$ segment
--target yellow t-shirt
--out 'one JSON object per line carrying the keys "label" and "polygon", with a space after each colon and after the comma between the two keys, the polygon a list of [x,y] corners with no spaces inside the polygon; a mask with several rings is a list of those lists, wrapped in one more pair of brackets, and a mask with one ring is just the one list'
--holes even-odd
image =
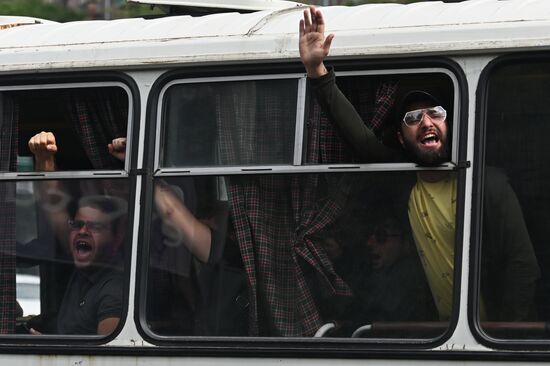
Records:
{"label": "yellow t-shirt", "polygon": [[452,303],[454,247],[456,220],[456,204],[457,180],[455,174],[450,174],[446,179],[434,183],[426,182],[419,177],[411,192],[409,199],[409,218],[415,242],[439,315],[440,320],[448,320],[450,316]]}

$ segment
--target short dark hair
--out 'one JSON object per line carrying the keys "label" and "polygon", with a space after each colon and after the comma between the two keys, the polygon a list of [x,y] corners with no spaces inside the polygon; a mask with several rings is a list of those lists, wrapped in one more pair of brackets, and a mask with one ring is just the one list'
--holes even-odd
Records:
{"label": "short dark hair", "polygon": [[121,198],[108,196],[96,195],[85,195],[78,200],[77,206],[77,210],[84,207],[88,207],[96,209],[102,212],[108,216],[108,221],[110,222],[112,231],[115,232],[122,218],[125,217],[127,210],[127,204],[125,200]]}

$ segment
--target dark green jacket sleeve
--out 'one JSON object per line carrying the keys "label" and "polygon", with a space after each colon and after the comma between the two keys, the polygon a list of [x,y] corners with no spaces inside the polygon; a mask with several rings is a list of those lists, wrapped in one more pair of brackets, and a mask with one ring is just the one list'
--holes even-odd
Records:
{"label": "dark green jacket sleeve", "polygon": [[481,271],[482,277],[482,297],[485,302],[488,320],[505,321],[517,321],[532,320],[534,312],[534,298],[536,283],[540,276],[540,271],[519,202],[505,175],[496,169],[488,167],[485,176],[484,201],[484,227],[483,234]]}
{"label": "dark green jacket sleeve", "polygon": [[353,106],[338,88],[336,84],[334,71],[331,69],[328,74],[316,79],[310,78],[309,81],[318,102],[324,112],[359,159],[363,162],[367,163],[395,161],[400,157],[396,151],[385,146],[379,141],[373,131],[366,126]]}

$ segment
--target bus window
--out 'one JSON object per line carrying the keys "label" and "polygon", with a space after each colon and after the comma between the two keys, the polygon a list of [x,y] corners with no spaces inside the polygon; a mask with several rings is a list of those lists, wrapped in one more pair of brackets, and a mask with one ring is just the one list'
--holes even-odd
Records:
{"label": "bus window", "polygon": [[[458,177],[445,165],[437,171],[418,171],[416,164],[390,164],[407,162],[407,154],[400,160],[389,160],[375,172],[370,165],[361,165],[352,173],[338,173],[332,167],[350,162],[370,163],[359,156],[341,131],[309,90],[302,120],[294,121],[295,109],[284,120],[281,106],[307,98],[293,91],[301,83],[285,81],[272,87],[272,82],[257,81],[237,82],[256,87],[256,97],[250,98],[246,88],[228,87],[223,99],[219,94],[220,83],[195,84],[179,82],[183,92],[179,96],[200,94],[201,113],[211,115],[199,121],[194,104],[170,102],[172,85],[165,86],[160,103],[162,136],[157,147],[160,168],[151,183],[149,233],[145,307],[141,310],[142,323],[151,337],[214,336],[310,337],[316,334],[332,337],[433,339],[446,331],[453,314]],[[382,126],[377,143],[402,152],[394,122],[400,112],[380,112],[379,108],[409,108],[413,103],[404,99],[411,91],[422,88],[438,95],[439,104],[412,108],[441,126],[430,130],[426,145],[439,145],[442,159],[438,164],[448,162],[453,148],[453,120],[456,116],[455,83],[448,74],[431,69],[418,74],[368,75],[343,75],[338,84],[368,124],[377,115]],[[380,87],[391,89],[391,103],[377,104],[375,96]],[[190,144],[201,147],[200,157],[188,161]],[[179,160],[176,166],[187,167],[184,173],[174,169],[168,157]],[[226,97],[235,102],[219,113],[221,103]],[[245,114],[238,106],[246,101],[253,108]],[[269,104],[258,104],[259,96],[269,94]],[[269,173],[260,174],[248,165],[259,165]],[[293,138],[297,141],[292,147],[280,148]],[[216,170],[212,161],[225,162]],[[434,107],[448,111],[433,114]],[[449,133],[442,132],[449,124]]]}
{"label": "bus window", "polygon": [[[128,87],[120,82],[97,82],[92,84],[74,83],[0,86],[0,140],[0,228],[2,239],[0,281],[4,284],[0,298],[7,299],[0,308],[0,333],[32,335],[109,335],[117,328],[124,311],[124,272],[129,188],[124,171],[124,160],[109,150],[109,144],[116,137],[126,137],[132,104]],[[117,179],[97,179],[97,170],[117,170]],[[43,179],[29,180],[28,175],[39,171]]]}
{"label": "bus window", "polygon": [[[174,83],[165,90],[164,101],[161,167],[262,165],[271,164],[291,164],[294,152],[297,106],[297,79],[277,79],[273,80],[228,81],[209,83]],[[228,152],[228,147],[239,147]]]}
{"label": "bus window", "polygon": [[[18,213],[16,222],[33,218],[26,224],[35,225],[38,229],[33,236],[18,226],[15,233],[16,243],[17,285],[16,293],[18,304],[22,309],[22,314],[18,314],[16,332],[21,334],[48,335],[108,335],[115,329],[122,316],[124,307],[124,266],[126,257],[127,197],[127,182],[120,180],[95,180],[49,180],[17,182],[30,184],[24,194],[18,191],[15,198],[16,208]],[[118,196],[107,193],[111,188],[117,186]],[[2,183],[2,185],[12,185],[15,183]],[[27,214],[34,208],[32,216]]]}
{"label": "bus window", "polygon": [[547,270],[550,258],[547,242],[550,235],[548,225],[549,215],[546,206],[550,199],[547,187],[550,182],[550,176],[547,166],[549,154],[544,137],[549,125],[545,123],[550,117],[550,109],[547,101],[550,96],[550,68],[546,60],[497,64],[489,73],[487,92],[485,144],[485,154],[482,193],[481,231],[480,266],[477,273],[479,280],[478,320],[484,332],[497,339],[530,339],[549,338],[546,328],[550,306],[550,278]]}
{"label": "bus window", "polygon": [[[154,334],[166,336],[312,336],[323,323],[337,322],[338,327],[331,336],[349,337],[360,327],[375,323],[377,328],[356,334],[362,337],[435,337],[445,330],[451,311],[452,282],[444,304],[437,309],[423,265],[432,258],[428,254],[420,257],[416,248],[407,213],[407,190],[415,183],[415,172],[366,174],[214,176],[187,178],[158,178],[155,182],[155,208],[150,239],[146,316],[146,324]],[[244,191],[251,196],[249,203],[262,208],[250,211],[242,200]],[[209,235],[206,243],[197,238],[201,225]],[[201,256],[200,245],[208,245],[207,256]],[[310,194],[297,199],[298,192],[310,190]],[[293,223],[292,217],[301,217],[298,223]],[[425,326],[408,324],[426,322]],[[397,324],[401,325],[401,331],[394,329]]]}

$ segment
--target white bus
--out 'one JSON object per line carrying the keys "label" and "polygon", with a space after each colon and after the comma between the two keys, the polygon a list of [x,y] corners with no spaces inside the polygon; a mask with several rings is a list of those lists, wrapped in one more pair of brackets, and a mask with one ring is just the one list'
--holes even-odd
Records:
{"label": "white bus", "polygon": [[[382,143],[399,150],[394,129],[399,98],[412,90],[430,91],[447,111],[449,155],[445,163],[428,168],[406,160],[370,162],[353,150],[317,100],[298,53],[298,24],[305,6],[290,2],[252,2],[240,12],[219,2],[140,1],[161,5],[169,14],[148,18],[59,23],[27,18],[0,18],[0,363],[13,365],[300,364],[476,364],[550,362],[550,230],[549,149],[546,132],[550,133],[550,5],[547,0],[473,0],[456,3],[429,2],[322,7],[328,33],[336,35],[326,64],[335,72],[337,85]],[[432,172],[452,175],[455,186],[448,211],[446,253],[434,255],[450,269],[435,280],[425,271],[428,254],[416,248],[407,213],[409,195],[419,173]],[[16,272],[39,277],[39,314],[24,315],[16,289]],[[449,290],[445,297],[433,288],[444,282]],[[495,174],[503,184],[488,184]],[[208,7],[220,12],[202,15]]]}

